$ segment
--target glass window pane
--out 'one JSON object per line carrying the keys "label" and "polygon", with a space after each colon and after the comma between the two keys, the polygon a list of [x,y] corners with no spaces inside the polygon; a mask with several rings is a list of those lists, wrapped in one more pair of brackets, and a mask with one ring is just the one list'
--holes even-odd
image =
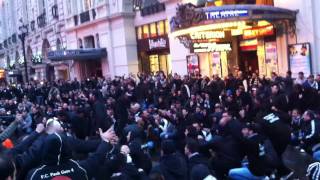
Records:
{"label": "glass window pane", "polygon": [[154,23],[150,24],[150,36],[152,37],[156,37],[157,35],[156,25],[157,24]]}
{"label": "glass window pane", "polygon": [[170,33],[170,29],[168,20],[165,20],[166,32],[166,34],[169,34]]}
{"label": "glass window pane", "polygon": [[151,55],[149,56],[150,64],[150,71],[154,73],[155,72],[159,71],[159,59],[158,55]]}
{"label": "glass window pane", "polygon": [[158,35],[161,36],[165,34],[165,32],[164,21],[159,21],[157,24]]}
{"label": "glass window pane", "polygon": [[148,25],[144,25],[143,28],[143,38],[149,38],[150,37],[149,34],[149,26]]}
{"label": "glass window pane", "polygon": [[142,27],[141,26],[137,28],[137,36],[139,40],[143,38],[142,35]]}

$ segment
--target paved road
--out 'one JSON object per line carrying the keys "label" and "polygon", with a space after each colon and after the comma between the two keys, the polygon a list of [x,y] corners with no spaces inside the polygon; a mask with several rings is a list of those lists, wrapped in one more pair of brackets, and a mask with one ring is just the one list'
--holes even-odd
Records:
{"label": "paved road", "polygon": [[307,180],[308,180],[305,175],[306,175],[306,170],[308,166],[311,162],[312,160],[310,156],[305,153],[302,153],[290,146],[284,155],[284,159],[285,163],[287,166],[295,171],[294,178],[292,179]]}

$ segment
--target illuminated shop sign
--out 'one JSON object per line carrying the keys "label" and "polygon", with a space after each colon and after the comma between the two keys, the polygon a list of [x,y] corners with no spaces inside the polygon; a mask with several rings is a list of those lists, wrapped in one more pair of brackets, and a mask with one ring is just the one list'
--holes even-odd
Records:
{"label": "illuminated shop sign", "polygon": [[225,32],[223,31],[205,31],[203,32],[194,32],[190,33],[190,36],[192,40],[198,40],[215,39],[220,39],[225,38]]}
{"label": "illuminated shop sign", "polygon": [[231,45],[230,43],[221,44],[213,43],[195,43],[194,42],[193,47],[195,53],[210,52],[221,52],[230,51],[232,50]]}
{"label": "illuminated shop sign", "polygon": [[205,12],[206,14],[207,20],[224,19],[229,18],[240,17],[244,17],[249,16],[249,11],[247,10],[222,10],[218,11],[215,11]]}
{"label": "illuminated shop sign", "polygon": [[243,35],[243,39],[249,39],[259,37],[265,36],[269,36],[274,34],[274,29],[272,25],[271,26],[255,28],[254,29],[250,29],[244,30]]}
{"label": "illuminated shop sign", "polygon": [[166,48],[167,46],[167,40],[164,38],[160,38],[158,39],[149,39],[149,50],[157,49],[162,48]]}

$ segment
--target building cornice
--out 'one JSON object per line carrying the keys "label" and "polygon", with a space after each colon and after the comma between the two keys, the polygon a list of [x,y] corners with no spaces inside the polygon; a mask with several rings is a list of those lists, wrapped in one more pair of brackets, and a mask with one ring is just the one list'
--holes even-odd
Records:
{"label": "building cornice", "polygon": [[71,32],[76,30],[85,28],[94,24],[101,23],[99,22],[104,22],[110,20],[112,20],[120,18],[133,18],[135,17],[135,13],[133,12],[124,12],[120,13],[116,13],[111,15],[107,17],[100,18],[92,21],[81,24],[80,25],[69,28],[66,28],[65,31],[67,32]]}

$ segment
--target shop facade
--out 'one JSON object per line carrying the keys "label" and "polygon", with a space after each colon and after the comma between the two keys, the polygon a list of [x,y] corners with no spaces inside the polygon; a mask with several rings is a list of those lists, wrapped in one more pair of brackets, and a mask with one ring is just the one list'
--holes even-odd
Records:
{"label": "shop facade", "polygon": [[[154,7],[160,4],[165,6],[159,11],[155,11],[160,8],[149,8],[147,15],[142,13],[143,9],[136,13],[135,24],[136,27],[147,24],[155,23],[166,19],[169,23],[170,32],[168,33],[170,57],[172,70],[172,73],[177,73],[183,75],[193,72],[209,76],[216,74],[224,76],[229,73],[234,73],[240,70],[250,74],[254,72],[259,73],[260,76],[266,76],[270,77],[271,72],[275,72],[281,75],[285,75],[288,70],[297,71],[307,71],[306,75],[310,73],[316,73],[320,72],[320,65],[317,60],[320,55],[319,50],[319,24],[317,17],[320,1],[315,2],[311,0],[304,1],[296,0],[287,1],[279,0],[218,0],[214,1],[182,0],[158,0]],[[300,49],[307,49],[306,56],[291,57],[289,49],[293,47]],[[142,62],[139,56],[139,64],[140,70]],[[188,8],[190,2],[193,6]],[[180,17],[175,21],[176,17]]]}
{"label": "shop facade", "polygon": [[139,71],[147,73],[155,73],[161,71],[165,74],[171,73],[172,69],[171,64],[170,47],[168,35],[169,31],[169,25],[167,20],[163,20],[155,22],[148,24],[146,24],[136,27],[137,37],[137,43],[139,63]]}
{"label": "shop facade", "polygon": [[[288,70],[288,62],[284,59],[279,59],[279,54],[286,54],[288,50],[282,51],[281,46],[287,46],[288,42],[287,39],[294,27],[297,12],[285,9],[269,6],[247,5],[219,6],[201,7],[199,8],[192,4],[179,5],[175,16],[170,20],[171,30],[171,36],[177,39],[191,52],[187,59],[187,73],[198,73],[209,76],[214,74],[224,78],[230,73],[234,73],[240,71],[250,74],[255,73],[261,76],[266,76],[270,77],[272,72],[283,74]],[[189,68],[198,67],[197,71]],[[189,62],[190,56],[193,60]]]}

